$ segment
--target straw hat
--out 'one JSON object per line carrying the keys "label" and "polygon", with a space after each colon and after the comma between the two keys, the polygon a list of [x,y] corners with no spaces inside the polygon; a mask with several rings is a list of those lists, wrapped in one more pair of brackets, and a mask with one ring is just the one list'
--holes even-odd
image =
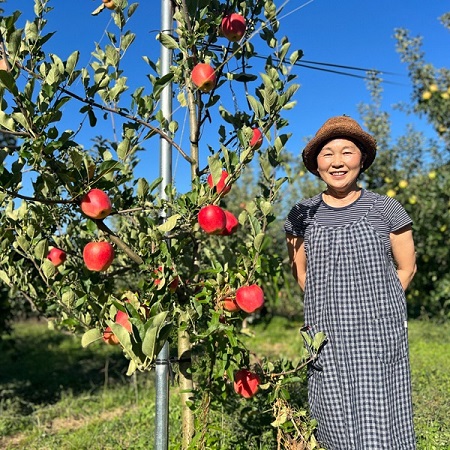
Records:
{"label": "straw hat", "polygon": [[365,171],[374,161],[376,154],[376,141],[371,135],[364,131],[358,123],[353,119],[347,116],[337,116],[331,118],[326,121],[304,148],[302,155],[305,166],[313,175],[318,175],[317,170],[317,155],[326,143],[333,139],[342,138],[354,141],[358,146],[365,157],[361,172]]}

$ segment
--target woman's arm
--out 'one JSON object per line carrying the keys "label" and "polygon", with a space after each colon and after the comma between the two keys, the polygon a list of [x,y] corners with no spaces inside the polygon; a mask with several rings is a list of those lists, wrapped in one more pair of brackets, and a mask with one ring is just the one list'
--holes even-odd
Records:
{"label": "woman's arm", "polygon": [[416,261],[414,244],[411,225],[404,227],[397,231],[390,234],[391,245],[393,256],[397,266],[397,272],[401,283],[404,290],[406,290],[413,278],[416,272]]}
{"label": "woman's arm", "polygon": [[306,274],[306,255],[304,247],[304,242],[303,238],[295,236],[288,234],[286,234],[287,245],[290,262],[293,275],[302,290],[306,289],[305,288]]}

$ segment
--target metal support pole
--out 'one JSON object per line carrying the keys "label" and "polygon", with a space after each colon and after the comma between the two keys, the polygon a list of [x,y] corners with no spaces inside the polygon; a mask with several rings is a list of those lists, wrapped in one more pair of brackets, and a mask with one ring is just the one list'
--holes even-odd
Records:
{"label": "metal support pole", "polygon": [[[169,408],[169,344],[166,342],[156,358],[156,371],[155,384],[156,398],[155,407],[156,411],[155,422],[155,450],[168,450],[168,438],[169,428],[168,424]],[[160,187],[161,198],[167,199],[166,187],[172,183],[172,147],[168,141],[162,138],[160,140],[160,175],[162,182]],[[173,13],[171,0],[161,0],[161,33],[167,33],[171,34],[173,29]],[[166,120],[170,123],[172,114],[172,84],[170,83],[163,90],[161,96],[161,110]],[[168,73],[172,62],[172,51],[161,45],[161,77]],[[167,211],[162,211],[163,220],[165,220],[169,212]]]}

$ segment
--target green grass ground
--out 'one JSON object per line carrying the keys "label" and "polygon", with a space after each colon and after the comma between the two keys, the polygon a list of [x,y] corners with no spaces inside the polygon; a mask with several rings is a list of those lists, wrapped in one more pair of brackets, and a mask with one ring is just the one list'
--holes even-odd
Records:
{"label": "green grass ground", "polygon": [[[155,408],[153,374],[138,374],[130,378],[123,376],[127,364],[118,348],[98,344],[82,350],[79,339],[48,330],[44,324],[32,323],[16,324],[13,334],[4,338],[0,345],[0,449],[57,450],[66,449],[87,450],[148,449],[153,447]],[[419,442],[418,450],[450,450],[450,324],[444,325],[415,321],[410,324],[410,343],[416,430]],[[301,342],[298,332],[298,324],[276,317],[269,325],[261,324],[250,327],[254,337],[245,337],[250,347],[261,356],[294,358]],[[179,439],[179,409],[176,385],[171,390],[170,406],[171,444]]]}

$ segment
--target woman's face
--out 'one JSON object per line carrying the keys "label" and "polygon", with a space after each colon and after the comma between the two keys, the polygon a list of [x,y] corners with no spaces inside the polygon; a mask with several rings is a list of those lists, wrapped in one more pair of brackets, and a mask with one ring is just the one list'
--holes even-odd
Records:
{"label": "woman's face", "polygon": [[325,144],[317,156],[318,173],[324,182],[332,189],[343,192],[352,189],[355,185],[363,163],[363,157],[361,152],[354,142],[346,139],[337,138],[330,141]]}

